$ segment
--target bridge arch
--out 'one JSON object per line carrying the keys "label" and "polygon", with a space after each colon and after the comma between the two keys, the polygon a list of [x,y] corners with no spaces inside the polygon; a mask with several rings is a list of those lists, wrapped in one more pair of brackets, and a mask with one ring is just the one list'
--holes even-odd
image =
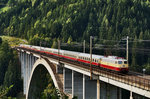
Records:
{"label": "bridge arch", "polygon": [[38,75],[40,75],[39,70],[42,69],[46,69],[50,75],[53,81],[55,87],[59,90],[58,83],[57,84],[56,78],[50,65],[48,61],[49,60],[42,59],[44,58],[40,58],[37,60],[36,61],[33,66],[29,79],[27,83],[27,90],[26,95],[26,99],[29,99],[31,93],[30,92],[31,88],[30,88],[32,84],[32,83],[35,84],[32,82],[35,82],[34,79],[35,78],[34,75],[37,75],[36,79],[38,79]]}

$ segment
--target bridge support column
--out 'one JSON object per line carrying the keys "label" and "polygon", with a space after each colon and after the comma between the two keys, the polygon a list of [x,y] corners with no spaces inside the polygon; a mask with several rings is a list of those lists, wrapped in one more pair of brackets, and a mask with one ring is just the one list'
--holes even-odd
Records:
{"label": "bridge support column", "polygon": [[117,99],[121,99],[121,94],[122,96],[121,92],[121,88],[117,87]]}
{"label": "bridge support column", "polygon": [[121,99],[121,89],[117,88],[117,87],[107,83],[101,82],[100,85],[100,99]]}
{"label": "bridge support column", "polygon": [[132,92],[131,90],[130,93],[130,99],[133,99]]}
{"label": "bridge support column", "polygon": [[32,64],[33,66],[32,61],[32,54],[30,54],[30,68],[29,77],[30,77],[32,69]]}
{"label": "bridge support column", "polygon": [[34,64],[35,63],[34,56],[32,54],[32,68]]}
{"label": "bridge support column", "polygon": [[63,69],[64,75],[64,92],[71,94],[72,92],[72,70],[70,70],[65,68]]}
{"label": "bridge support column", "polygon": [[107,92],[106,91],[107,86],[106,88],[106,83],[102,82],[101,83],[101,88],[100,95],[101,93],[100,99],[107,99],[106,96]]}
{"label": "bridge support column", "polygon": [[72,69],[72,99],[74,96],[74,71]]}
{"label": "bridge support column", "polygon": [[20,52],[22,53],[22,63],[21,61],[22,65],[21,63],[22,71],[21,69],[22,74],[22,78],[24,78],[24,53]]}
{"label": "bridge support column", "polygon": [[100,99],[100,82],[101,81],[97,80],[97,99]]}
{"label": "bridge support column", "polygon": [[26,58],[27,58],[26,71],[26,88],[27,90],[29,76],[29,64],[30,66],[29,60],[30,62],[29,54],[28,53]]}
{"label": "bridge support column", "polygon": [[90,80],[90,77],[86,76],[85,77],[85,99],[97,99],[97,80]]}
{"label": "bridge support column", "polygon": [[85,75],[83,75],[83,99],[85,99]]}
{"label": "bridge support column", "polygon": [[24,74],[24,79],[23,80],[24,84],[24,88],[23,86],[24,90],[24,94],[26,95],[26,80],[27,82],[26,78],[27,74],[26,76],[26,66],[27,62],[26,64],[27,60],[26,62],[27,58],[26,59],[27,54],[25,52],[24,54],[24,63],[23,67],[24,71],[23,70]]}
{"label": "bridge support column", "polygon": [[117,93],[117,87],[109,84],[108,83],[109,87],[108,85],[109,89],[109,98],[113,99],[117,99],[118,96],[117,95],[118,91]]}
{"label": "bridge support column", "polygon": [[24,53],[20,52],[20,56],[21,68],[21,77],[23,80],[23,54]]}
{"label": "bridge support column", "polygon": [[[73,85],[72,83],[73,87],[72,85],[73,94],[72,92],[73,96],[77,96],[78,98],[79,99],[83,99],[83,75],[77,72],[73,71],[73,76],[72,74],[73,78],[72,77],[73,81]],[[87,98],[86,97],[86,99],[87,99]]]}

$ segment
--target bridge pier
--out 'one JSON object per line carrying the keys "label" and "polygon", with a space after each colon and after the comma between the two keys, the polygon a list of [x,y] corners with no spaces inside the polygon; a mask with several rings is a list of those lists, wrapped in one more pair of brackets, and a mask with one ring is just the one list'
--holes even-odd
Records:
{"label": "bridge pier", "polygon": [[74,96],[74,71],[72,69],[72,99]]}
{"label": "bridge pier", "polygon": [[21,67],[21,77],[23,80],[23,63],[24,61],[23,60],[24,56],[23,58],[24,53],[20,52],[20,56],[19,59],[20,57]]}
{"label": "bridge pier", "polygon": [[131,90],[130,93],[130,99],[133,99],[132,92]]}
{"label": "bridge pier", "polygon": [[[100,85],[100,99],[121,99],[121,89],[107,83],[101,82],[100,83],[101,87]],[[97,97],[97,99],[98,99],[98,98]]]}
{"label": "bridge pier", "polygon": [[85,75],[83,75],[83,99],[87,99],[85,97]]}
{"label": "bridge pier", "polygon": [[28,53],[27,55],[27,61],[26,68],[26,72],[27,76],[26,77],[26,90],[27,88],[28,84],[29,80],[28,82],[29,78],[29,74],[30,68],[29,69],[30,63],[30,57]]}
{"label": "bridge pier", "polygon": [[37,58],[30,54],[28,54],[25,52],[20,52],[19,55],[20,53],[19,57],[20,56],[19,58],[21,62],[21,76],[23,80],[23,92],[25,96],[26,94],[26,89],[28,88],[26,88],[28,84],[28,82],[32,69],[32,68],[34,64],[37,59]]}
{"label": "bridge pier", "polygon": [[29,73],[28,80],[29,78],[31,73],[32,65],[31,59],[32,55],[29,55]]}
{"label": "bridge pier", "polygon": [[23,81],[24,85],[24,95],[26,95],[26,81],[27,83],[26,75],[27,77],[26,73],[27,69],[26,70],[27,58],[26,59],[27,55],[28,54],[24,53],[24,66],[23,64],[24,72],[24,77]]}
{"label": "bridge pier", "polygon": [[71,70],[64,68],[63,70],[64,74],[63,72],[64,76],[64,89],[63,87],[64,91],[65,92],[71,94],[72,92],[72,70]]}
{"label": "bridge pier", "polygon": [[72,88],[73,92],[73,96],[77,96],[79,98],[77,99],[82,99],[83,97],[83,75],[77,72],[73,71],[73,79],[72,77],[73,81],[73,90]]}
{"label": "bridge pier", "polygon": [[100,99],[100,91],[101,93],[100,88],[100,82],[101,81],[97,80],[97,99]]}
{"label": "bridge pier", "polygon": [[117,99],[121,99],[122,95],[121,92],[121,88],[117,87]]}
{"label": "bridge pier", "polygon": [[99,91],[100,89],[99,90],[98,88],[97,84],[98,86],[97,80],[90,80],[90,77],[86,76],[85,77],[85,99],[97,99],[97,94],[98,96],[97,92],[97,88]]}

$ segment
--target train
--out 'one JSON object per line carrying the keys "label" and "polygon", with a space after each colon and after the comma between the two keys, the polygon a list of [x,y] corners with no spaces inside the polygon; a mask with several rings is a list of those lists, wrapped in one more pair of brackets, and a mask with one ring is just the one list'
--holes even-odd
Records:
{"label": "train", "polygon": [[56,56],[59,56],[61,58],[65,58],[71,60],[71,61],[75,61],[86,64],[90,64],[90,61],[93,67],[94,68],[95,66],[98,67],[105,69],[119,72],[124,73],[128,73],[129,69],[128,68],[128,64],[127,60],[121,57],[115,56],[108,56],[98,55],[92,54],[92,62],[91,62],[90,55],[89,53],[85,53],[77,52],[73,51],[63,50],[60,49],[60,50],[52,48],[41,47],[37,46],[30,45],[20,44],[19,47],[24,48],[31,49],[29,50],[34,50],[44,53]]}

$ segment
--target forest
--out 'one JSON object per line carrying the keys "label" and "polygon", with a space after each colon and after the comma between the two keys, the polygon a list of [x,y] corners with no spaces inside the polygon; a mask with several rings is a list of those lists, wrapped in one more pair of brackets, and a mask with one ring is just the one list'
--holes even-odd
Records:
{"label": "forest", "polygon": [[[7,97],[12,97],[16,97],[18,93],[22,91],[22,84],[23,84],[21,79],[21,75],[19,59],[18,60],[17,52],[12,50],[8,44],[8,42],[4,41],[3,42],[1,38],[0,39],[0,99],[7,99]],[[10,99],[12,98],[8,98]]]}
{"label": "forest", "polygon": [[[36,45],[40,45],[40,41],[45,42],[46,45],[42,44],[42,46],[54,47],[56,44],[58,39],[65,43],[70,42],[77,42],[82,43],[85,39],[88,44],[90,36],[94,36],[98,39],[93,42],[96,44],[100,44],[103,52],[107,52],[104,50],[107,49],[110,51],[106,55],[116,55],[125,57],[125,49],[125,44],[122,40],[124,37],[129,36],[129,57],[130,69],[135,71],[142,72],[142,68],[146,68],[146,73],[150,73],[150,41],[149,43],[150,37],[150,0],[1,0],[0,3],[6,4],[5,6],[1,6],[1,9],[9,5],[10,9],[6,11],[1,12],[0,19],[0,35],[5,35],[18,37],[26,39],[30,42],[30,44]],[[112,47],[118,50],[116,51],[111,51]],[[104,55],[105,53],[101,53]],[[75,50],[76,48],[72,49]]]}

